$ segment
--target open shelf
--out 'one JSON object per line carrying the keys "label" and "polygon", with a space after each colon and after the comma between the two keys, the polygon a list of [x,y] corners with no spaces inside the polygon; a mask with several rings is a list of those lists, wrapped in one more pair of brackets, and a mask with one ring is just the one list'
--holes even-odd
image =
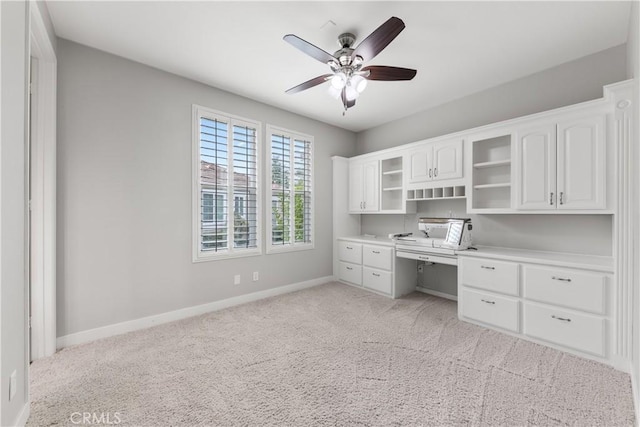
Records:
{"label": "open shelf", "polygon": [[474,189],[479,190],[477,189],[481,189],[498,188],[511,187],[511,183],[496,183],[492,184],[486,184],[474,185]]}
{"label": "open shelf", "polygon": [[480,139],[472,140],[472,185],[473,191],[471,203],[473,209],[509,209],[511,205],[512,158],[511,147],[511,133]]}
{"label": "open shelf", "polygon": [[403,198],[403,160],[402,156],[398,156],[381,160],[381,209],[383,211],[403,211],[406,207]]}
{"label": "open shelf", "polygon": [[465,186],[450,186],[446,187],[442,187],[408,190],[407,193],[407,200],[411,201],[438,200],[443,199],[460,199],[466,197],[466,191]]}
{"label": "open shelf", "polygon": [[479,169],[491,168],[503,166],[507,166],[511,164],[511,160],[509,159],[503,159],[505,160],[486,161],[488,162],[475,163],[473,166],[474,168]]}

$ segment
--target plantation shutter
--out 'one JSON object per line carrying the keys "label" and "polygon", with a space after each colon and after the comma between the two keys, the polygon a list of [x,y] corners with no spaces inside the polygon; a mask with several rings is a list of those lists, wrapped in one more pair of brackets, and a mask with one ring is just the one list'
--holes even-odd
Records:
{"label": "plantation shutter", "polygon": [[271,227],[270,244],[272,248],[280,248],[304,245],[311,245],[313,232],[312,195],[312,143],[309,139],[293,134],[272,129],[270,133],[271,203]]}
{"label": "plantation shutter", "polygon": [[258,138],[258,124],[207,113],[197,109],[199,156],[198,182],[200,199],[199,203],[198,256],[238,256],[243,253],[259,253],[260,229],[259,219]]}
{"label": "plantation shutter", "polygon": [[200,180],[201,208],[202,212],[200,228],[201,240],[201,250],[215,252],[228,249],[228,240],[227,236],[228,230],[226,196],[228,192],[228,173],[227,168],[229,156],[228,143],[228,122],[205,117],[200,117]]}

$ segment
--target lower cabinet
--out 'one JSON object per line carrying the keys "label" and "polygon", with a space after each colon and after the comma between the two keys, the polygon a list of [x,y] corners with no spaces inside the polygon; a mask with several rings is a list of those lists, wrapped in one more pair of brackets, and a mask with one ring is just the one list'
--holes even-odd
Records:
{"label": "lower cabinet", "polygon": [[414,291],[417,285],[417,274],[415,261],[395,257],[395,248],[391,242],[387,244],[375,244],[375,240],[371,238],[355,238],[351,239],[343,238],[338,240],[338,280],[347,284],[360,287],[395,299]]}
{"label": "lower cabinet", "polygon": [[363,267],[363,286],[368,289],[387,294],[391,294],[393,289],[392,290],[393,282],[393,274],[389,271],[385,271],[368,267]]}
{"label": "lower cabinet", "polygon": [[341,261],[339,264],[339,280],[351,283],[359,286],[362,285],[362,266],[360,265],[344,262]]}
{"label": "lower cabinet", "polygon": [[515,332],[519,332],[519,309],[520,303],[517,299],[471,290],[472,289],[463,288],[461,293],[459,293],[459,304],[463,305],[461,311],[465,317],[490,325]]}
{"label": "lower cabinet", "polygon": [[609,299],[607,286],[609,274],[578,269],[536,264],[463,256],[459,259],[458,282],[458,313],[460,319],[511,333],[523,338],[549,344],[583,356],[595,356],[606,361],[610,353],[608,349],[610,319],[606,303]]}
{"label": "lower cabinet", "polygon": [[524,307],[524,335],[540,339],[602,357],[605,357],[605,318],[575,311],[563,310],[557,307],[525,302]]}

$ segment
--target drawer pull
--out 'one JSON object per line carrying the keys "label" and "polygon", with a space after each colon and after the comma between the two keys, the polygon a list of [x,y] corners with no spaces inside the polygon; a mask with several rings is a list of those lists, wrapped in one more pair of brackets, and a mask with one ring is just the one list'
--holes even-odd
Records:
{"label": "drawer pull", "polygon": [[371,274],[376,277],[380,277],[380,274],[374,273]]}
{"label": "drawer pull", "polygon": [[569,318],[564,318],[553,315],[551,317],[558,320],[566,322],[571,322],[571,319]]}
{"label": "drawer pull", "polygon": [[351,267],[346,267],[347,270],[353,270],[353,268]]}
{"label": "drawer pull", "polygon": [[483,299],[480,300],[483,302],[489,304],[495,305],[495,301],[491,301]]}
{"label": "drawer pull", "polygon": [[372,253],[376,254],[380,254],[380,251],[374,251],[376,250],[372,251]]}
{"label": "drawer pull", "polygon": [[482,265],[481,268],[484,269],[491,270],[495,270],[495,267],[487,266]]}
{"label": "drawer pull", "polygon": [[567,282],[571,282],[572,280],[569,278],[564,278],[560,277],[552,276],[552,279],[555,280]]}
{"label": "drawer pull", "polygon": [[346,246],[346,249],[351,250],[354,248],[352,247]]}
{"label": "drawer pull", "polygon": [[419,259],[424,260],[429,260],[430,258],[426,256],[418,256]]}

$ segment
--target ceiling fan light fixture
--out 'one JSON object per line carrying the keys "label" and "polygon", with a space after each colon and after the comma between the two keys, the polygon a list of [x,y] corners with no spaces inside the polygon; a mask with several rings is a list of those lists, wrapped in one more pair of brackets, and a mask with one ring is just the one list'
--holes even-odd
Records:
{"label": "ceiling fan light fixture", "polygon": [[333,86],[334,85],[329,85],[328,87],[328,91],[329,95],[338,100],[341,98],[341,89],[338,89]]}
{"label": "ceiling fan light fixture", "polygon": [[353,85],[350,84],[346,86],[345,90],[345,94],[346,98],[348,101],[352,101],[358,98],[360,94],[355,88]]}
{"label": "ceiling fan light fixture", "polygon": [[346,86],[347,80],[346,75],[342,72],[335,74],[331,79],[331,86],[336,89],[340,90]]}
{"label": "ceiling fan light fixture", "polygon": [[360,75],[355,75],[351,77],[350,85],[353,86],[358,93],[362,93],[366,88],[367,84],[367,80],[363,77]]}

